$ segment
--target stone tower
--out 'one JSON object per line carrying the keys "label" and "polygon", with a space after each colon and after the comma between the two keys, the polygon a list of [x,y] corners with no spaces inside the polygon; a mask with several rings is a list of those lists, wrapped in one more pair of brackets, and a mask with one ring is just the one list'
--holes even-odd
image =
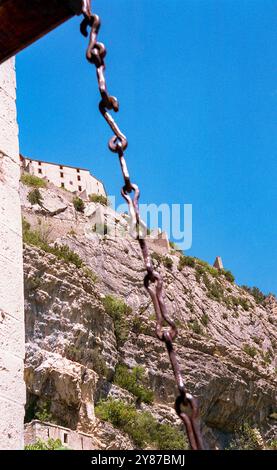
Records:
{"label": "stone tower", "polygon": [[23,376],[24,344],[24,316],[23,283],[22,237],[21,222],[21,214],[18,190],[20,173],[19,160],[18,129],[16,115],[16,87],[14,63],[14,59],[10,59],[0,66],[0,242],[0,376],[0,449],[23,449],[23,430],[25,395],[25,388]]}

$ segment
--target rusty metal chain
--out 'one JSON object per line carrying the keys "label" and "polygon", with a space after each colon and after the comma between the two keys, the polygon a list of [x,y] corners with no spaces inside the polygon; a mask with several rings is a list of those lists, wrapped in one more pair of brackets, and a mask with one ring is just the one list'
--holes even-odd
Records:
{"label": "rusty metal chain", "polygon": [[140,191],[137,185],[131,182],[124,154],[128,144],[127,138],[121,131],[114,119],[108,111],[118,112],[119,106],[117,99],[108,93],[105,76],[105,63],[106,49],[103,43],[98,42],[97,38],[101,24],[99,16],[91,13],[91,0],[83,0],[83,10],[84,18],[80,26],[81,32],[86,38],[89,34],[89,44],[86,53],[87,60],[96,67],[97,76],[101,100],[99,104],[99,110],[114,133],[113,137],[109,141],[109,149],[118,155],[124,181],[124,185],[121,190],[121,194],[128,204],[131,222],[130,232],[133,237],[138,240],[142,253],[147,273],[144,279],[144,285],[152,300],[156,315],[156,334],[159,340],[165,343],[179,392],[175,405],[176,412],[185,425],[191,449],[196,450],[204,449],[200,432],[199,407],[196,399],[186,391],[180,368],[173,345],[173,341],[177,335],[177,328],[173,321],[168,315],[163,296],[163,278],[154,268],[145,239],[147,229],[140,216],[139,209],[139,203]]}

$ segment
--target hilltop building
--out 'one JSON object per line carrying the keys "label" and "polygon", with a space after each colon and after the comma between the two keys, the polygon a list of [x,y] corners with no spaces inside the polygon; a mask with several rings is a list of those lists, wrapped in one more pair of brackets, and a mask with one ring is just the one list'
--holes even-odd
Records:
{"label": "hilltop building", "polygon": [[58,163],[52,163],[27,157],[20,155],[21,168],[23,172],[27,172],[38,177],[43,178],[57,186],[65,189],[71,192],[76,192],[81,194],[84,196],[91,194],[97,194],[107,196],[103,183],[91,174],[89,170],[87,169],[65,165]]}

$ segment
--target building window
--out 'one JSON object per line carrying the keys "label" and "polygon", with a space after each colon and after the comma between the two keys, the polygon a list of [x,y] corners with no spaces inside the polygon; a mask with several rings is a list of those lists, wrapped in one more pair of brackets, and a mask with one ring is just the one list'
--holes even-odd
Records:
{"label": "building window", "polygon": [[42,174],[42,169],[40,167],[38,170],[39,175],[40,174]]}
{"label": "building window", "polygon": [[66,445],[68,442],[68,433],[64,433],[63,437],[63,441]]}
{"label": "building window", "polygon": [[81,176],[79,174],[77,177],[78,181],[81,181]]}
{"label": "building window", "polygon": [[80,173],[80,169],[76,169],[77,173]]}
{"label": "building window", "polygon": [[82,187],[80,186],[78,186],[78,191],[82,192],[80,191],[82,191]]}
{"label": "building window", "polygon": [[64,177],[64,173],[62,172],[60,172],[60,177],[63,178]]}
{"label": "building window", "polygon": [[63,189],[65,186],[65,185],[62,181],[61,186]]}
{"label": "building window", "polygon": [[39,160],[38,165],[41,166],[41,162]]}
{"label": "building window", "polygon": [[60,170],[63,170],[63,166],[61,164],[60,166]]}

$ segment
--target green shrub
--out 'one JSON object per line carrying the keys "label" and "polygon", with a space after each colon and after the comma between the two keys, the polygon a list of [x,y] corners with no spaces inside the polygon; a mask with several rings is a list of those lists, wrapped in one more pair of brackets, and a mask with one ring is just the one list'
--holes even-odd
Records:
{"label": "green shrub", "polygon": [[268,351],[261,351],[261,356],[265,364],[271,364],[272,360],[272,351],[270,350],[266,350]]}
{"label": "green shrub", "polygon": [[173,265],[173,260],[168,256],[164,256],[162,259],[162,261],[164,265],[167,269],[172,269]]}
{"label": "green shrub", "polygon": [[204,313],[203,313],[201,317],[201,323],[205,326],[207,326],[209,322],[209,318],[208,314]]}
{"label": "green shrub", "polygon": [[152,260],[156,260],[159,263],[163,262],[162,261],[162,256],[158,253],[156,252],[152,252],[151,256],[152,258]]}
{"label": "green shrub", "polygon": [[[208,264],[204,261],[197,259],[196,270],[196,279],[199,283],[201,278],[207,290],[207,296],[211,299],[220,302],[224,303],[230,309],[236,307],[240,305],[243,309],[247,311],[251,308],[246,298],[241,297],[237,297],[230,295],[225,296],[225,291],[223,287],[220,282],[221,281],[219,277],[220,273],[223,273],[226,279],[228,278],[229,282],[234,282],[234,277],[230,271],[219,271]],[[215,279],[211,280],[210,275]]]}
{"label": "green shrub", "polygon": [[141,401],[150,404],[154,401],[154,394],[152,390],[144,386],[145,380],[145,372],[143,368],[144,367],[136,366],[130,372],[127,366],[121,364],[116,366],[115,374],[113,379],[114,383],[123,388],[127,390],[134,395]]}
{"label": "green shrub", "polygon": [[267,443],[267,450],[277,450],[277,439],[274,439],[268,442]]}
{"label": "green shrub", "polygon": [[252,337],[252,338],[255,343],[259,345],[263,344],[262,343],[262,338],[255,336]]}
{"label": "green shrub", "polygon": [[263,446],[259,438],[259,432],[255,428],[251,428],[248,424],[243,424],[239,429],[235,431],[235,435],[227,449],[230,450],[260,450]]}
{"label": "green shrub", "polygon": [[117,346],[122,346],[126,340],[128,336],[129,330],[127,321],[127,317],[133,310],[128,306],[120,299],[116,298],[112,295],[108,295],[102,300],[106,313],[113,319],[114,325],[115,334],[117,341]]}
{"label": "green shrub", "polygon": [[220,271],[212,266],[208,263],[205,261],[198,259],[200,258],[195,258],[196,263],[198,268],[202,268],[199,272],[201,271],[203,273],[201,274],[208,273],[213,277],[219,277],[220,273]]}
{"label": "green shrub", "polygon": [[254,358],[257,354],[258,352],[255,346],[252,346],[248,344],[245,344],[243,347],[243,351],[251,357]]}
{"label": "green shrub", "polygon": [[24,218],[22,220],[22,226],[23,242],[29,245],[34,245],[38,247],[43,249],[44,245],[46,245],[46,244],[42,238],[40,232],[37,230],[31,230],[31,227],[29,222]]}
{"label": "green shrub", "polygon": [[107,421],[128,434],[138,448],[142,448],[149,446],[154,449],[161,450],[180,450],[187,449],[188,446],[183,432],[170,425],[158,423],[149,412],[138,412],[134,406],[134,405],[125,404],[124,402],[110,399],[111,400],[101,401],[95,408],[96,416],[100,419]]}
{"label": "green shrub", "polygon": [[57,258],[62,260],[66,262],[66,263],[70,263],[74,264],[77,268],[81,268],[83,266],[83,262],[79,256],[66,245],[59,245],[55,244],[50,246],[42,237],[38,230],[31,230],[30,224],[23,218],[22,222],[23,238],[23,242],[28,245],[32,245],[36,246],[41,249],[56,256]]}
{"label": "green shrub", "polygon": [[56,439],[56,440],[50,438],[46,441],[44,441],[40,439],[38,439],[35,443],[31,444],[25,446],[25,450],[48,450],[52,451],[59,450],[68,450],[68,449],[62,446],[62,443],[60,439]]}
{"label": "green shrub", "polygon": [[39,405],[39,406],[35,414],[34,418],[44,422],[48,422],[55,423],[55,420],[51,412],[50,411],[51,406],[51,402],[48,400]]}
{"label": "green shrub", "polygon": [[218,281],[210,282],[208,278],[207,277],[203,277],[204,282],[206,287],[208,291],[208,297],[219,302],[224,299],[224,290],[223,288]]}
{"label": "green shrub", "polygon": [[257,287],[250,287],[243,285],[242,288],[244,290],[253,296],[257,304],[263,304],[266,298],[266,295]]}
{"label": "green shrub", "polygon": [[247,299],[243,297],[239,297],[231,296],[229,298],[233,306],[238,307],[236,306],[241,306],[245,311],[249,311],[250,307],[249,303]]}
{"label": "green shrub", "polygon": [[186,305],[189,309],[191,313],[194,313],[195,311],[193,303],[189,301],[188,302],[187,300]]}
{"label": "green shrub", "polygon": [[132,331],[137,334],[148,334],[149,330],[149,326],[145,323],[139,315],[135,315],[137,316],[134,316],[132,324]]}
{"label": "green shrub", "polygon": [[235,280],[235,277],[234,276],[230,270],[225,270],[221,271],[225,277],[227,281],[231,282],[232,284]]}
{"label": "green shrub", "polygon": [[34,189],[30,191],[27,197],[28,201],[33,205],[37,204],[40,205],[42,204],[43,198],[43,197],[40,192],[38,188],[34,188]]}
{"label": "green shrub", "polygon": [[241,306],[245,311],[249,311],[250,307],[248,300],[246,298],[240,297],[239,299],[239,303]]}
{"label": "green shrub", "polygon": [[77,197],[75,197],[72,202],[73,202],[73,205],[76,211],[82,213],[84,212],[85,206],[84,202],[81,198]]}
{"label": "green shrub", "polygon": [[142,321],[140,317],[141,316],[136,315],[133,319],[132,327],[132,331],[137,334],[143,333],[142,332],[141,327],[142,325]]}
{"label": "green shrub", "polygon": [[189,256],[181,255],[179,259],[178,268],[179,271],[183,271],[182,270],[185,266],[194,267],[195,267],[195,258]]}
{"label": "green shrub", "polygon": [[40,188],[44,188],[47,186],[47,182],[44,180],[36,176],[32,175],[28,173],[24,173],[23,175],[22,173],[21,179],[20,179],[22,183],[28,186],[33,187]]}
{"label": "green shrub", "polygon": [[42,280],[41,277],[37,276],[32,276],[34,277],[29,278],[27,282],[28,282],[29,289],[34,290],[36,290],[40,288],[42,284]]}
{"label": "green shrub", "polygon": [[65,261],[65,262],[74,264],[77,268],[81,268],[83,266],[83,262],[79,256],[78,254],[73,251],[66,245],[58,245],[56,244],[52,247],[50,247],[50,252],[56,256],[58,258]]}
{"label": "green shrub", "polygon": [[98,279],[96,274],[88,267],[87,266],[83,266],[82,269],[83,274],[94,283],[97,282]]}
{"label": "green shrub", "polygon": [[195,333],[199,335],[202,335],[203,334],[203,330],[201,325],[200,324],[197,320],[192,321],[194,322],[189,322],[188,324],[191,330]]}
{"label": "green shrub", "polygon": [[99,194],[93,193],[94,194],[90,194],[89,197],[90,201],[95,203],[99,203],[104,206],[108,206],[109,202],[107,197],[104,196]]}

